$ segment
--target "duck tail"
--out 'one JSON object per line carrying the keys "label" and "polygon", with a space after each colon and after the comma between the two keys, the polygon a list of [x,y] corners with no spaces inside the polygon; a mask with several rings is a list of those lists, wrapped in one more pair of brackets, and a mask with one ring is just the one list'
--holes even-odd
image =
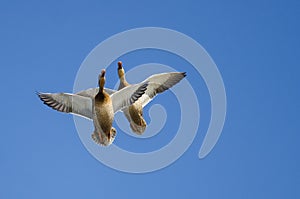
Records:
{"label": "duck tail", "polygon": [[130,127],[133,132],[139,135],[143,134],[146,128],[146,124],[144,123],[141,124],[143,125],[137,125],[135,122],[131,121],[130,123]]}
{"label": "duck tail", "polygon": [[99,133],[93,132],[91,135],[92,138],[94,142],[100,145],[101,145]]}

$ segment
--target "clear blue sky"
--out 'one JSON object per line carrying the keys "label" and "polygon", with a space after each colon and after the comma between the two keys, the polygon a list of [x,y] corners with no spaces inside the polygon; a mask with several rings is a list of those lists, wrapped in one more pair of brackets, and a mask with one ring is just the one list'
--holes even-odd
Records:
{"label": "clear blue sky", "polygon": [[[199,1],[150,1],[146,4],[136,1],[106,3],[98,1],[1,1],[0,6],[1,71],[0,76],[1,99],[0,174],[0,199],[17,198],[109,198],[182,198],[186,196],[194,198],[300,198],[299,118],[300,104],[299,83],[300,31],[299,25],[300,11],[300,1]],[[173,57],[157,52],[143,52],[143,57],[133,53],[121,59],[128,67],[143,63],[154,62],[173,65],[177,70],[187,70],[189,79],[199,91],[202,122],[197,136],[192,145],[182,157],[173,164],[161,170],[145,174],[133,174],[123,173],[104,166],[91,156],[79,139],[71,116],[53,111],[43,105],[35,95],[36,90],[48,92],[66,91],[71,93],[78,68],[89,52],[98,44],[110,36],[128,29],[147,26],[155,26],[174,29],[192,37],[204,47],[215,61],[222,75],[226,87],[228,107],[227,117],[223,132],[213,151],[203,161],[197,158],[199,147],[202,143],[209,119],[209,98],[204,82],[189,70],[179,65],[180,61]],[[115,70],[110,69],[111,78],[108,82],[108,86],[113,86],[117,78]],[[166,103],[171,94],[167,93],[157,98],[157,103]],[[120,131],[116,143],[126,147],[126,143]],[[161,144],[159,136],[154,138],[157,146]],[[145,150],[129,146],[130,150],[141,151]],[[151,138],[146,144],[151,148]],[[167,138],[162,135],[164,144]]]}

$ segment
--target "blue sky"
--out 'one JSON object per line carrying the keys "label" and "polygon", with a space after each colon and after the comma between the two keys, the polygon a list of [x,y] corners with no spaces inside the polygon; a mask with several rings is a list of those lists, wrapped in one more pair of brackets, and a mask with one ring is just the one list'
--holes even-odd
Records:
{"label": "blue sky", "polygon": [[[1,1],[0,6],[1,69],[0,78],[2,112],[1,119],[0,162],[0,198],[102,198],[111,196],[113,198],[148,198],[159,197],[182,198],[186,196],[193,198],[300,198],[299,121],[299,73],[300,41],[299,14],[300,5],[299,1],[254,1],[250,2],[234,1],[163,1],[153,1],[146,3],[131,1],[126,2],[74,1],[41,2],[37,1]],[[155,62],[172,65],[179,71],[187,71],[187,78],[198,91],[201,110],[201,120],[198,134],[191,146],[181,158],[167,168],[147,174],[132,174],[119,172],[103,165],[91,156],[79,139],[71,116],[53,111],[42,104],[35,95],[35,90],[49,92],[72,91],[75,77],[80,65],[91,50],[102,41],[115,34],[126,30],[146,26],[154,26],[174,29],[191,37],[201,44],[215,61],[223,78],[227,95],[227,117],[223,132],[216,146],[206,158],[199,160],[197,155],[210,119],[209,95],[202,79],[194,70],[183,66],[185,62],[175,56],[154,50],[132,53],[120,58],[129,67],[144,63]],[[162,133],[146,141],[145,145],[126,137],[119,131],[116,143],[137,152],[159,147],[172,138]],[[111,75],[106,84],[111,88],[117,80],[114,65],[106,72]],[[155,103],[167,104],[173,95],[169,92],[157,97]],[[173,127],[168,123],[163,132],[171,132]],[[173,122],[179,122],[175,115]]]}

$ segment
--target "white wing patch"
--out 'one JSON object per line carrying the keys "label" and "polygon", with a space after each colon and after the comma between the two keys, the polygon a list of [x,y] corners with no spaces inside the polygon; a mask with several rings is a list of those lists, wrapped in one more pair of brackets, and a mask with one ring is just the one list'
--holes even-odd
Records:
{"label": "white wing patch", "polygon": [[186,75],[186,73],[174,72],[170,72],[172,73],[163,73],[151,76],[144,81],[149,82],[149,85],[145,94],[139,100],[143,107],[147,105],[158,93],[161,93],[167,90],[176,84],[183,79]]}
{"label": "white wing patch", "polygon": [[128,106],[129,106],[139,99],[146,91],[148,86],[148,82],[146,82],[144,83],[138,84],[129,86],[122,89],[118,91],[111,95],[111,97],[113,105],[114,113]]}

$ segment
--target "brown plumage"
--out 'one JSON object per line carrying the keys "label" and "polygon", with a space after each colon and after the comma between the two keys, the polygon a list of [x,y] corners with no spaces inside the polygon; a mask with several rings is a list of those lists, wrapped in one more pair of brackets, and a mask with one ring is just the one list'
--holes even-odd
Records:
{"label": "brown plumage", "polygon": [[[99,91],[95,97],[95,102],[94,100],[95,106],[95,112],[99,127],[101,128],[103,133],[107,136],[108,140],[112,139],[111,138],[111,134],[114,132],[111,132],[112,128],[112,124],[114,117],[113,107],[111,98],[110,98],[109,94],[104,91],[105,79],[105,70],[102,70],[101,74],[99,77]],[[93,132],[96,133],[101,133],[99,132]]]}

